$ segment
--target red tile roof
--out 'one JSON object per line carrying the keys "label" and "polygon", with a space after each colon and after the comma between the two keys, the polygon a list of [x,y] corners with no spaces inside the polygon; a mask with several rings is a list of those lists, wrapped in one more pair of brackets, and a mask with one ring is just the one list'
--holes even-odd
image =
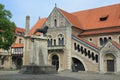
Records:
{"label": "red tile roof", "polygon": [[120,33],[120,27],[114,27],[116,28],[112,27],[110,28],[100,29],[90,30],[84,31],[84,32],[80,34],[80,36],[93,35],[99,34],[112,33]]}
{"label": "red tile roof", "polygon": [[[34,31],[35,32],[37,28],[41,28],[44,23],[45,22],[47,18],[43,18],[39,20],[38,21],[35,25],[34,25],[32,29],[30,30],[29,35],[30,37],[33,33],[34,35]],[[37,33],[35,34],[40,35],[40,33]]]}
{"label": "red tile roof", "polygon": [[63,10],[58,8],[58,10],[65,16],[63,17],[67,17],[65,18],[69,20],[68,21],[73,25],[71,26],[76,26],[77,27],[81,26],[80,21],[79,23],[78,17],[74,15]]}
{"label": "red tile roof", "polygon": [[15,33],[16,34],[18,34],[20,31],[23,35],[25,31],[25,29],[17,27],[16,26]]}
{"label": "red tile roof", "polygon": [[115,41],[112,40],[111,42],[119,49],[120,49],[120,45]]}
{"label": "red tile roof", "polygon": [[[120,4],[114,4],[116,5],[112,5],[98,8],[88,10],[80,11],[72,13],[69,13],[63,10],[59,9],[64,16],[72,23],[72,25],[78,28],[86,30],[93,29],[104,28],[116,26],[120,26]],[[108,18],[104,21],[100,21],[100,18],[103,18],[106,17]]]}
{"label": "red tile roof", "polygon": [[[76,17],[80,20],[78,21],[82,24],[82,28],[80,25],[78,28],[82,29],[81,28],[85,30],[93,29],[104,28],[116,26],[120,26],[120,4],[114,4],[116,5],[107,6],[94,9],[93,9],[82,11],[71,13],[76,16],[78,16]],[[100,18],[108,16],[107,20],[103,21],[100,21]],[[78,26],[74,26],[76,27]]]}
{"label": "red tile roof", "polygon": [[82,38],[78,37],[77,38],[84,42],[97,49],[99,49],[99,47],[97,45],[93,44]]}
{"label": "red tile roof", "polygon": [[25,46],[23,44],[15,43],[14,44],[13,43],[11,47],[14,48],[19,48]]}
{"label": "red tile roof", "polygon": [[[57,8],[61,13],[61,15],[62,13],[65,18],[66,16],[66,18],[72,25],[73,26],[77,28],[85,30],[85,32],[81,34],[83,35],[94,34],[98,33],[97,34],[103,33],[116,32],[117,30],[117,32],[120,30],[114,29],[115,30],[110,29],[106,29],[104,28],[108,28],[115,27],[113,28],[120,26],[120,4],[114,4],[116,5],[112,5],[98,8],[88,10],[80,11],[72,13],[69,13],[65,11],[58,8]],[[44,23],[46,20],[46,18],[42,18],[44,19],[40,19],[31,30],[29,34],[29,36],[33,34],[37,28],[41,28]],[[100,21],[100,18],[103,18],[106,17],[108,18],[104,21]],[[101,30],[98,30],[96,29],[100,29]],[[106,30],[103,30],[101,29],[105,29]],[[38,32],[37,35],[39,35]]]}

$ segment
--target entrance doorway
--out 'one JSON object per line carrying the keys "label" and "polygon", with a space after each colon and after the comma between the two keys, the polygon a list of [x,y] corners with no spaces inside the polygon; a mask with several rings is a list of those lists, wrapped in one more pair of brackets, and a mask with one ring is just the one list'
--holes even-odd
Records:
{"label": "entrance doorway", "polygon": [[53,55],[52,58],[52,65],[56,67],[56,70],[60,69],[59,68],[59,59],[57,55]]}
{"label": "entrance doorway", "polygon": [[114,72],[114,60],[107,60],[107,72]]}
{"label": "entrance doorway", "polygon": [[72,58],[73,63],[72,64],[72,71],[74,72],[81,71],[85,71],[84,65],[83,65],[81,61],[75,58]]}
{"label": "entrance doorway", "polygon": [[12,62],[15,64],[16,68],[17,69],[21,69],[23,63],[22,58],[23,57],[17,56],[13,56],[12,58]]}
{"label": "entrance doorway", "polygon": [[116,57],[112,54],[106,54],[104,57],[106,67],[105,65],[104,67],[107,73],[108,72],[115,72],[115,61]]}

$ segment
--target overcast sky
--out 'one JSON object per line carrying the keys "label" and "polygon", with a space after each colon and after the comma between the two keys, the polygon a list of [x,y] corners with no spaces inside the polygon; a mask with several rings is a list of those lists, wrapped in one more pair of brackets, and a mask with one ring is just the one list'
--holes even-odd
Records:
{"label": "overcast sky", "polygon": [[44,17],[48,17],[51,12],[55,6],[55,2],[57,5],[57,7],[62,9],[68,12],[73,12],[77,11],[86,10],[88,9],[100,7],[109,5],[116,4],[120,3],[120,0],[0,0],[0,4],[1,2],[4,6],[5,4],[5,9],[10,10],[13,16],[11,20],[14,22],[15,22],[15,23],[17,27],[21,27],[24,28],[25,26],[25,18],[28,14],[30,17],[30,25],[31,27],[36,23],[39,18],[39,17],[44,18]]}

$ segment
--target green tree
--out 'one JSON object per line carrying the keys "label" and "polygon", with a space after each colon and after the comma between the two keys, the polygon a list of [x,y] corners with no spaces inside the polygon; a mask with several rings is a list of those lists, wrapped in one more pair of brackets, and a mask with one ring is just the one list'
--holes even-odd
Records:
{"label": "green tree", "polygon": [[6,50],[8,50],[10,46],[11,46],[14,41],[14,37],[15,27],[16,29],[14,22],[11,22],[10,20],[12,17],[12,15],[10,11],[5,9],[3,4],[0,4],[0,48],[2,48]]}

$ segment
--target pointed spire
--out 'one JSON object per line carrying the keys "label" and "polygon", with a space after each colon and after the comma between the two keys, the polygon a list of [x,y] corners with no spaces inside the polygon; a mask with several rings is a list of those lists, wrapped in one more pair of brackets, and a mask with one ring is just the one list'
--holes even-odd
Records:
{"label": "pointed spire", "polygon": [[40,15],[38,19],[40,20],[40,18],[41,20]]}
{"label": "pointed spire", "polygon": [[57,7],[57,4],[55,2],[55,7]]}

